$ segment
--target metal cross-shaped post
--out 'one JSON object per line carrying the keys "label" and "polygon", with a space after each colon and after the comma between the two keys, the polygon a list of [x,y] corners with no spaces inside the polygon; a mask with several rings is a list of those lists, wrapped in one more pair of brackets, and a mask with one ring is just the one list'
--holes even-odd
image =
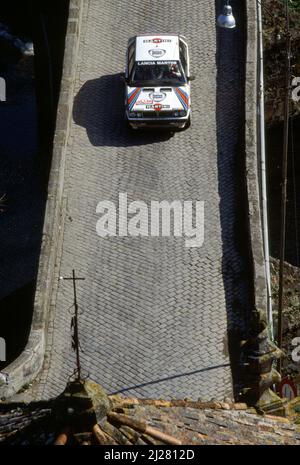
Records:
{"label": "metal cross-shaped post", "polygon": [[72,326],[74,329],[73,338],[73,342],[72,346],[74,349],[76,353],[76,360],[77,368],[75,372],[77,373],[76,380],[81,380],[81,375],[80,352],[80,348],[78,328],[78,308],[76,288],[76,281],[79,280],[85,280],[85,278],[76,277],[75,275],[75,271],[73,268],[72,273],[72,277],[62,277],[59,279],[67,280],[71,280],[73,281],[74,303],[75,312],[73,317],[72,320]]}

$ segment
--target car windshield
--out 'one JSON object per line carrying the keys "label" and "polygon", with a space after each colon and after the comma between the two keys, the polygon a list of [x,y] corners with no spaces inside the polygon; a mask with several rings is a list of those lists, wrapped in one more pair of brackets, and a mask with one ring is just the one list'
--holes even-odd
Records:
{"label": "car windshield", "polygon": [[165,84],[168,85],[178,85],[186,82],[180,63],[177,61],[162,61],[158,62],[144,61],[142,62],[137,62],[135,65],[132,73],[131,82],[134,86],[145,85]]}

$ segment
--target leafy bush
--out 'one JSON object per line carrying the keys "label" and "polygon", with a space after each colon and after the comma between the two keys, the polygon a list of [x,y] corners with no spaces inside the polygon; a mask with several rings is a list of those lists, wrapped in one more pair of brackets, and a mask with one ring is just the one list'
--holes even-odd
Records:
{"label": "leafy bush", "polygon": [[[289,7],[291,11],[295,11],[300,12],[300,0],[289,0]],[[285,3],[285,0],[282,1]]]}

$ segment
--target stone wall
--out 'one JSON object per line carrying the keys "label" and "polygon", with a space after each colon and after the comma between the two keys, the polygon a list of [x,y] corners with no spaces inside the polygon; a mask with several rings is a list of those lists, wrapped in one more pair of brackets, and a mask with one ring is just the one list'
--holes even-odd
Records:
{"label": "stone wall", "polygon": [[242,342],[242,353],[241,362],[244,373],[244,387],[243,394],[246,401],[251,404],[267,404],[273,402],[269,387],[274,383],[280,380],[279,374],[273,368],[273,361],[280,356],[280,352],[274,344],[269,340],[267,310],[267,293],[262,232],[260,198],[259,174],[260,164],[260,153],[259,149],[260,141],[257,122],[258,84],[258,56],[257,5],[256,0],[247,0],[247,29],[248,33],[247,44],[246,77],[246,112],[245,131],[246,159],[246,172],[248,196],[250,243],[253,265],[254,305],[249,340]]}

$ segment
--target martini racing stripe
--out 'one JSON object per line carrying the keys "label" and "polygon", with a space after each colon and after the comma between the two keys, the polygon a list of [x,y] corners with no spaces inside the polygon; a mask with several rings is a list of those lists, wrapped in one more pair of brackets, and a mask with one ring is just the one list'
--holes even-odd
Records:
{"label": "martini racing stripe", "polygon": [[130,111],[132,109],[140,94],[141,93],[141,89],[140,88],[136,88],[129,94],[128,95],[128,105]]}
{"label": "martini racing stripe", "polygon": [[175,88],[175,91],[178,98],[182,104],[185,110],[187,111],[189,106],[189,104],[188,95],[182,90],[178,88]]}

